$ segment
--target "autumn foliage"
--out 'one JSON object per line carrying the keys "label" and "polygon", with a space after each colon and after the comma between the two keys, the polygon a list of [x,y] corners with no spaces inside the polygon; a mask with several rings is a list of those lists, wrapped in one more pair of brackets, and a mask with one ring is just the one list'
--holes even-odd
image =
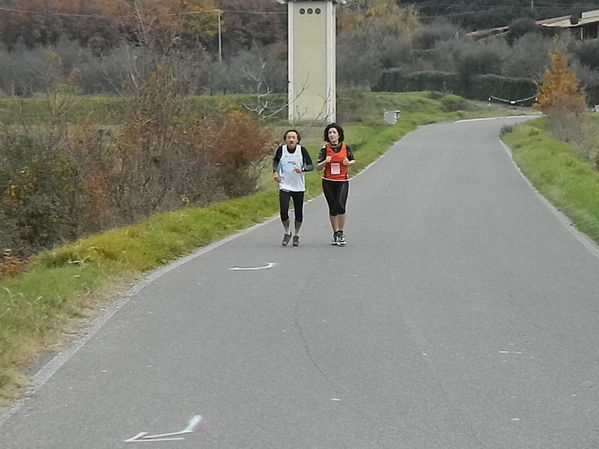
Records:
{"label": "autumn foliage", "polygon": [[412,34],[418,26],[418,20],[415,8],[408,6],[401,6],[394,0],[358,0],[353,3],[354,8],[340,8],[338,11],[338,26],[341,32],[355,32],[366,33],[370,31],[374,31],[382,36],[384,35],[399,36]]}
{"label": "autumn foliage", "polygon": [[573,114],[579,114],[584,112],[586,105],[585,96],[579,81],[568,65],[569,57],[564,48],[560,46],[551,56],[551,60],[552,64],[551,68],[546,70],[537,95],[538,103],[538,107],[541,111],[550,116],[558,112],[567,112]]}
{"label": "autumn foliage", "polygon": [[132,118],[117,129],[109,129],[94,123],[69,124],[65,122],[54,128],[40,128],[33,132],[15,127],[0,135],[0,278],[17,273],[22,266],[20,262],[41,250],[54,247],[84,235],[136,222],[154,213],[192,206],[204,206],[219,200],[252,193],[259,188],[260,174],[272,149],[273,139],[269,131],[246,113],[235,108],[223,107],[207,117],[199,117],[190,111],[185,101],[176,105],[163,100],[163,113],[149,113]]}
{"label": "autumn foliage", "polygon": [[[271,0],[134,0],[0,0],[0,40],[10,51],[21,44],[28,48],[39,46],[55,45],[61,39],[78,42],[82,46],[91,48],[99,54],[119,46],[124,40],[137,45],[139,39],[147,39],[148,35],[176,36],[178,45],[193,47],[199,45],[213,50],[217,47],[218,19],[217,9],[221,8],[221,29],[223,41],[228,47],[249,47],[255,43],[270,44],[285,33],[285,22],[280,15],[269,12],[280,12],[282,6]],[[243,13],[266,10],[267,14]],[[142,34],[138,33],[140,22],[144,26]]]}
{"label": "autumn foliage", "polygon": [[551,56],[551,67],[547,69],[539,86],[537,97],[538,103],[537,108],[549,117],[554,133],[557,137],[566,141],[574,141],[580,133],[579,127],[581,122],[581,116],[586,108],[586,99],[581,84],[569,66],[569,57],[564,48],[559,46]]}
{"label": "autumn foliage", "polygon": [[[163,2],[144,0],[142,8],[136,1],[137,19],[135,30],[137,42],[148,51],[149,57],[141,62],[132,59],[126,76],[128,89],[122,123],[117,127],[85,122],[79,115],[78,74],[75,70],[47,95],[49,119],[34,125],[0,126],[0,277],[12,275],[20,268],[19,262],[38,252],[86,235],[122,225],[132,224],[154,213],[196,205],[203,206],[222,199],[253,193],[259,186],[260,174],[273,143],[270,131],[245,112],[228,106],[217,107],[207,116],[200,116],[192,110],[188,96],[194,81],[194,62],[187,57],[179,38],[186,17],[169,8],[185,2]],[[60,62],[57,54],[50,58],[51,66]],[[191,1],[185,4],[199,6],[200,2]]]}

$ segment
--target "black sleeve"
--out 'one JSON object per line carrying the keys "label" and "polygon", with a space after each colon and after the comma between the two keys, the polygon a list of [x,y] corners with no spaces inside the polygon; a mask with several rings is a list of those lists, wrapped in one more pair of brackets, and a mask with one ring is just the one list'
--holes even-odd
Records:
{"label": "black sleeve", "polygon": [[354,156],[352,151],[349,145],[346,144],[347,157],[349,161],[354,160]]}
{"label": "black sleeve", "polygon": [[279,146],[276,151],[275,155],[273,159],[272,166],[273,173],[277,172],[279,163],[282,156],[282,146]]}
{"label": "black sleeve", "polygon": [[304,172],[308,172],[314,170],[314,166],[311,158],[309,154],[307,149],[302,146],[301,148],[303,161],[303,165],[302,169]]}
{"label": "black sleeve", "polygon": [[319,155],[317,161],[317,163],[319,163],[323,162],[326,158],[326,146],[323,146],[320,150]]}

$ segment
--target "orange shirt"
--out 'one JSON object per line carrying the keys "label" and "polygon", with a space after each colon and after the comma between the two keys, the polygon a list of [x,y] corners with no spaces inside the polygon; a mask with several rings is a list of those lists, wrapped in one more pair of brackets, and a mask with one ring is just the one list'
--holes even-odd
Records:
{"label": "orange shirt", "polygon": [[326,157],[331,156],[331,162],[327,163],[324,170],[323,178],[330,180],[346,180],[349,178],[348,173],[348,166],[343,165],[343,161],[347,156],[347,149],[345,144],[343,143],[339,151],[335,153],[330,144],[326,144]]}

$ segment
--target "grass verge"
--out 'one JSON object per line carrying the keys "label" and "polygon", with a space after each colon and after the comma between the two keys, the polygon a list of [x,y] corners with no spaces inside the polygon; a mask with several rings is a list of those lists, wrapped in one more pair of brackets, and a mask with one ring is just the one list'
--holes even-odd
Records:
{"label": "grass verge", "polygon": [[577,228],[595,241],[599,243],[599,173],[593,169],[579,157],[575,149],[569,145],[552,137],[547,130],[547,121],[543,119],[538,119],[515,126],[513,130],[502,137],[503,141],[512,149],[513,157],[525,175],[543,196],[560,210],[565,213]]}
{"label": "grass verge", "polygon": [[[25,371],[40,355],[67,340],[78,324],[90,316],[101,303],[119,295],[123,288],[134,283],[143,274],[180,257],[200,247],[270,218],[278,214],[278,201],[275,183],[269,182],[256,194],[215,204],[206,208],[190,208],[168,213],[157,214],[135,226],[124,227],[84,238],[57,249],[41,253],[30,262],[27,272],[15,278],[0,280],[0,402],[5,402],[17,396],[27,384]],[[410,94],[366,93],[356,91],[344,100],[344,108],[359,111],[361,119],[344,125],[347,141],[353,147],[358,163],[351,168],[355,174],[374,161],[396,141],[422,124],[474,117],[505,115],[505,111],[483,108],[471,102],[440,94],[416,93]],[[306,144],[315,160],[322,141],[322,127],[301,130],[305,137],[302,143]],[[320,175],[313,171],[307,175],[307,198],[321,194]],[[383,108],[401,110],[401,118],[395,126],[381,125]]]}

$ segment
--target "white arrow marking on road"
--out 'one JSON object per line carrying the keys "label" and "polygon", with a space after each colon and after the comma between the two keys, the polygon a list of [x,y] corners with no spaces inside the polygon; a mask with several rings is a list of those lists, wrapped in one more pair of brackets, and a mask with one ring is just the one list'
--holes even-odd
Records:
{"label": "white arrow marking on road", "polygon": [[231,271],[253,271],[272,268],[272,267],[276,264],[271,262],[267,264],[269,265],[258,267],[234,267],[228,269]]}
{"label": "white arrow marking on road", "polygon": [[181,431],[177,432],[163,434],[153,435],[147,435],[147,432],[142,432],[131,438],[124,442],[149,442],[172,441],[179,441],[185,438],[176,436],[180,435],[192,433],[201,420],[202,419],[200,415],[195,415],[190,421],[185,429]]}
{"label": "white arrow marking on road", "polygon": [[174,438],[157,438],[157,436],[145,436],[148,432],[142,432],[134,437],[124,441],[128,443],[151,442],[177,441],[183,440],[185,439],[180,437]]}

